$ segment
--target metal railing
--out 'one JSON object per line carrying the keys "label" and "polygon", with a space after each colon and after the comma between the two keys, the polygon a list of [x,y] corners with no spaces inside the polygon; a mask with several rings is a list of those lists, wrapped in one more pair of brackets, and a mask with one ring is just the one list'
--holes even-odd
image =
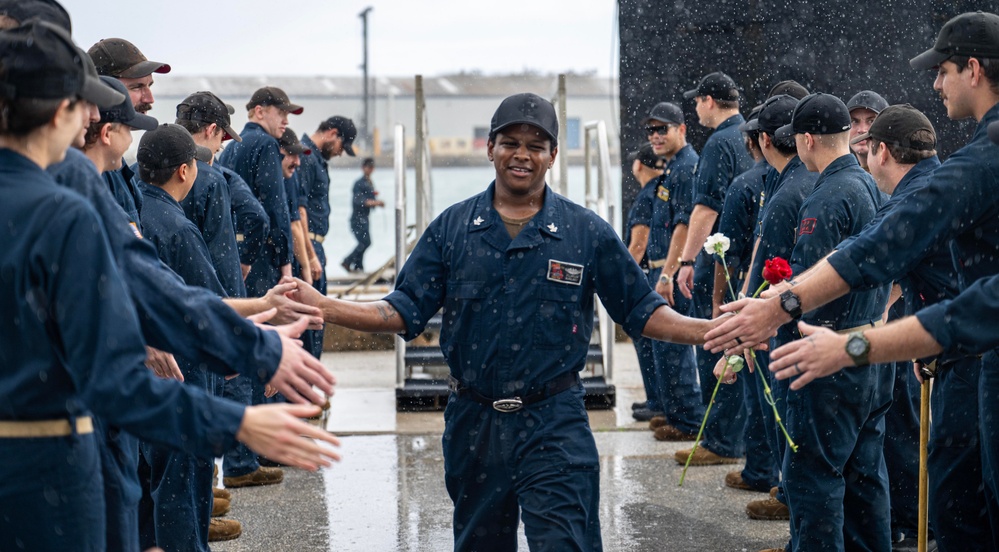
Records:
{"label": "metal railing", "polygon": [[[613,224],[615,208],[611,192],[610,175],[610,155],[607,131],[604,121],[594,121],[585,123],[584,152],[585,184],[585,206],[594,211],[608,223]],[[613,347],[615,328],[613,321],[598,298],[597,303],[599,327],[600,345],[603,354],[604,366],[604,376],[609,382],[612,378],[613,366]],[[595,139],[596,143],[597,178],[595,189],[591,172],[594,159],[591,143]]]}
{"label": "metal railing", "polygon": [[[398,286],[398,279],[407,254],[406,194],[405,127],[401,124],[396,124],[394,130],[394,147],[393,151],[394,159],[395,193],[395,221],[396,225],[395,242],[395,285]],[[405,362],[406,341],[400,336],[395,335],[395,344],[397,371],[396,385],[401,388],[404,384],[406,367]]]}

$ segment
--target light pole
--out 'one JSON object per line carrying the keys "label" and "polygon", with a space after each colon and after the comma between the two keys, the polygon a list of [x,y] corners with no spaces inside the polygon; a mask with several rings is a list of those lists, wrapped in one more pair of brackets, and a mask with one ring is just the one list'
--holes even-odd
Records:
{"label": "light pole", "polygon": [[363,61],[361,66],[363,74],[363,104],[364,108],[362,124],[362,135],[366,150],[370,154],[373,150],[373,145],[371,142],[371,135],[369,127],[370,116],[369,97],[368,56],[368,14],[372,11],[372,7],[368,6],[359,15],[362,21],[363,51]]}

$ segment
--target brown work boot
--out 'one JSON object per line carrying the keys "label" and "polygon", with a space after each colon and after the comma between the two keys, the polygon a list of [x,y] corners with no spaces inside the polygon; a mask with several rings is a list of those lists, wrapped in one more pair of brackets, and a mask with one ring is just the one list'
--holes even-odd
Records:
{"label": "brown work boot", "polygon": [[208,537],[208,542],[215,542],[231,540],[237,538],[241,535],[241,525],[238,521],[230,519],[212,518],[210,522]]}
{"label": "brown work boot", "polygon": [[667,419],[663,416],[654,416],[649,422],[649,429],[653,431],[660,427],[668,425]]}
{"label": "brown work boot", "polygon": [[789,510],[787,506],[775,498],[777,487],[773,487],[770,492],[770,497],[762,500],[752,501],[747,504],[746,513],[750,519],[761,520],[790,520]]}
{"label": "brown work boot", "polygon": [[[740,458],[723,457],[699,445],[693,453],[693,457],[690,460],[690,466],[699,466],[729,464],[735,464],[741,462]],[[692,449],[678,450],[674,455],[674,459],[681,465],[686,465],[689,456],[691,455]]]}
{"label": "brown work boot", "polygon": [[731,488],[742,490],[757,492],[757,490],[746,483],[741,476],[741,471],[733,471],[726,474],[725,481],[725,485]]}
{"label": "brown work boot", "polygon": [[283,471],[279,468],[272,468],[260,466],[256,471],[240,476],[228,477],[224,477],[223,481],[226,487],[234,488],[267,485],[280,483],[283,479]]}
{"label": "brown work boot", "polygon": [[654,438],[659,441],[692,441],[696,439],[696,435],[684,432],[670,425],[665,425],[654,429]]}
{"label": "brown work boot", "polygon": [[222,498],[213,498],[213,505],[211,515],[213,517],[219,517],[225,515],[230,509],[230,501],[226,499]]}
{"label": "brown work boot", "polygon": [[224,489],[213,486],[212,490],[214,498],[218,499],[219,498],[231,501],[231,493]]}

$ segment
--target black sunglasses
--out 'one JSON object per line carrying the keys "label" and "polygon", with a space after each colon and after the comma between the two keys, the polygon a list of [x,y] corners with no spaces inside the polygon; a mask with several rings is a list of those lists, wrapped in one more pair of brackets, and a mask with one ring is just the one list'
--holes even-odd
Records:
{"label": "black sunglasses", "polygon": [[648,126],[644,128],[648,136],[649,135],[656,134],[660,136],[666,136],[670,130],[675,125],[662,125],[660,126]]}

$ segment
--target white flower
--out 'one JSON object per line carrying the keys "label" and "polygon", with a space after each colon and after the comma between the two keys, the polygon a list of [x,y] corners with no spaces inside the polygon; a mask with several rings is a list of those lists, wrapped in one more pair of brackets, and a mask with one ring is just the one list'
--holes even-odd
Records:
{"label": "white flower", "polygon": [[744,367],[745,363],[744,359],[738,355],[732,355],[727,358],[727,363],[729,371],[733,373],[737,373],[741,371]]}
{"label": "white flower", "polygon": [[725,251],[726,253],[730,247],[730,240],[723,233],[715,233],[707,238],[704,245],[704,250],[709,254],[715,254],[724,256]]}

